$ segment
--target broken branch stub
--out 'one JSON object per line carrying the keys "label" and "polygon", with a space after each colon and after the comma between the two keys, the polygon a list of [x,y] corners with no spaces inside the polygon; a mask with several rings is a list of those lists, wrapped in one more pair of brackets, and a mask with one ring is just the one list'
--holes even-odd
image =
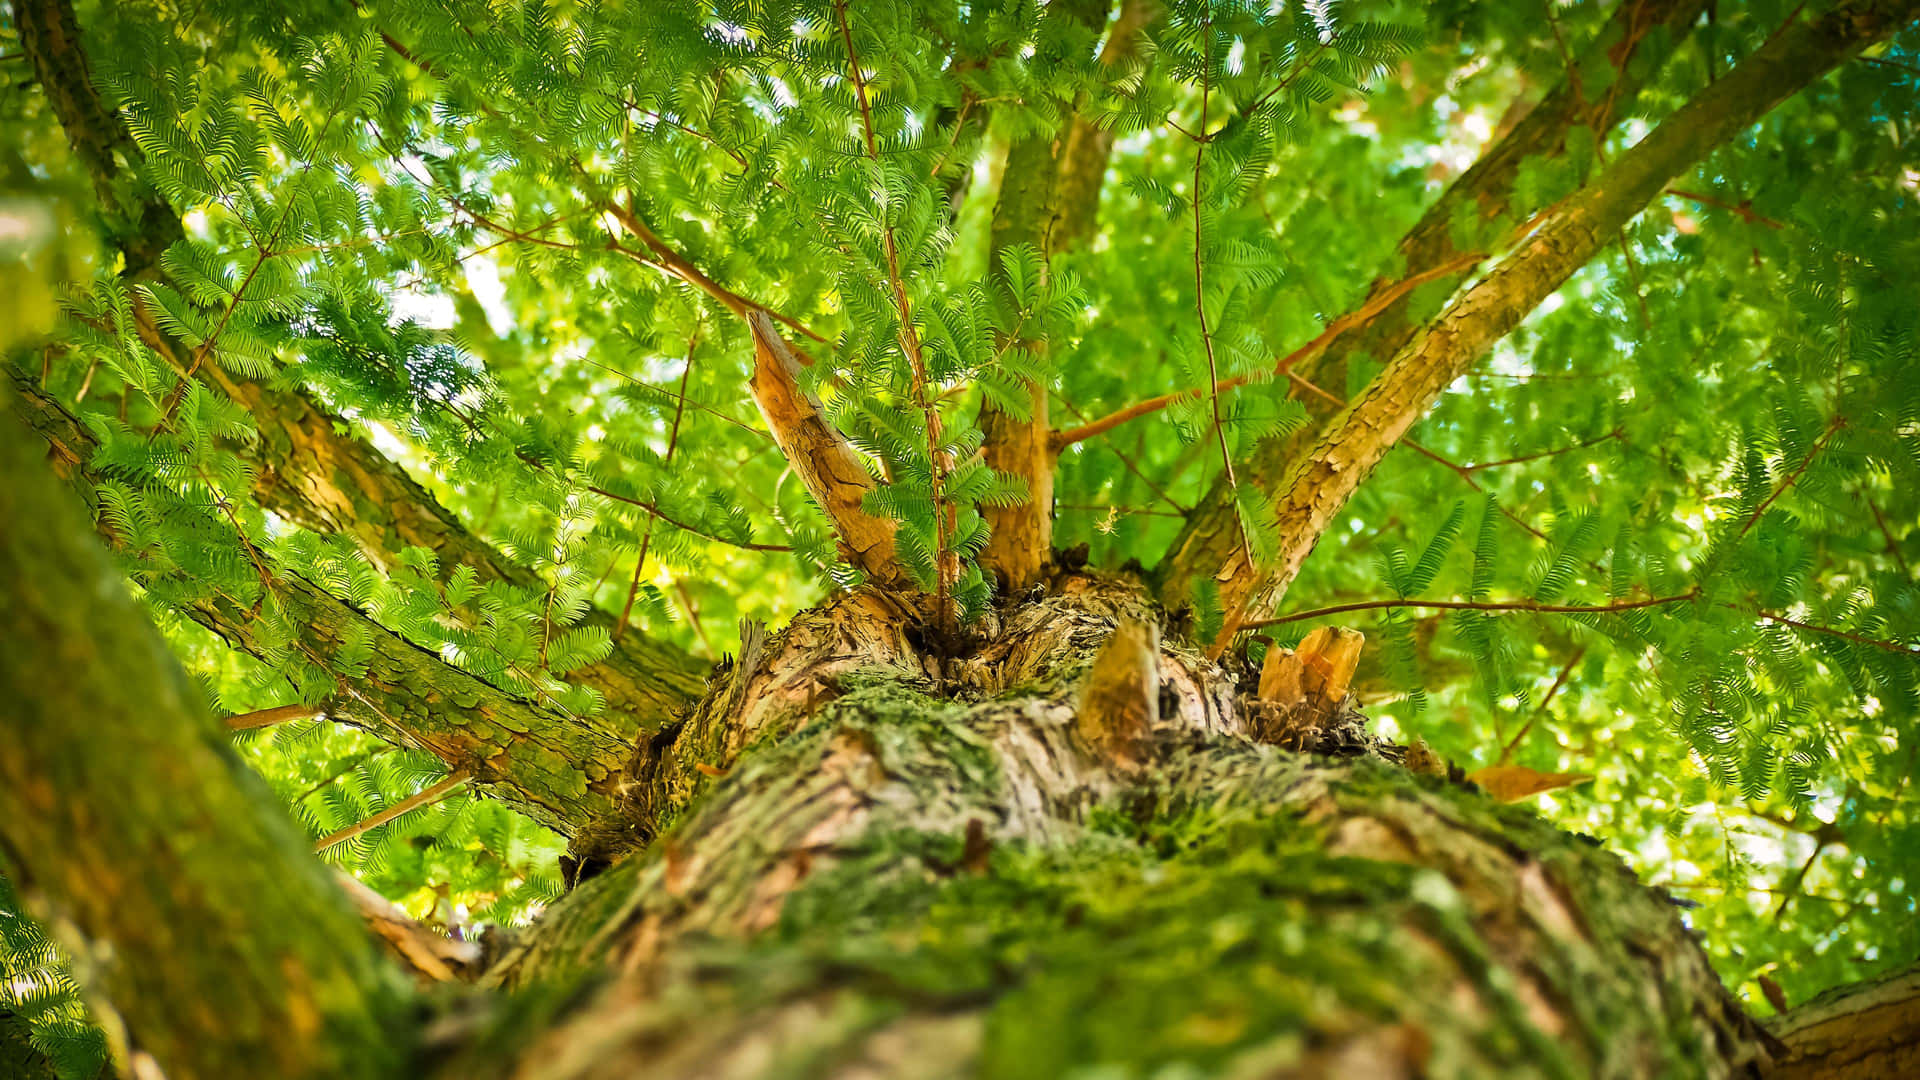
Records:
{"label": "broken branch stub", "polygon": [[1365,640],[1363,633],[1345,628],[1321,627],[1310,632],[1294,650],[1275,646],[1266,654],[1256,694],[1265,707],[1253,711],[1256,737],[1265,742],[1290,745],[1300,736],[1322,728],[1345,704]]}
{"label": "broken branch stub", "polygon": [[1159,719],[1158,628],[1147,622],[1130,619],[1121,622],[1096,656],[1083,685],[1075,723],[1076,733],[1083,747],[1098,756],[1129,768],[1144,762],[1151,731]]}

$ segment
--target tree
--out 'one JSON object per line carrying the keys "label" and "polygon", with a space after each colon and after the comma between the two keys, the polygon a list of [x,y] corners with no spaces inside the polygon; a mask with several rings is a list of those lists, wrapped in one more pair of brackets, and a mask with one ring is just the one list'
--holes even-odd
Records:
{"label": "tree", "polygon": [[[0,251],[18,271],[0,507],[0,678],[8,752],[0,757],[0,1060],[54,1075],[278,1076],[971,1075],[1896,1075],[1917,1049],[1914,748],[1920,745],[1920,398],[1914,4],[1439,4],[1047,3],[110,5],[11,0],[6,183],[28,189]],[[1592,780],[1532,810],[1502,803]]]}

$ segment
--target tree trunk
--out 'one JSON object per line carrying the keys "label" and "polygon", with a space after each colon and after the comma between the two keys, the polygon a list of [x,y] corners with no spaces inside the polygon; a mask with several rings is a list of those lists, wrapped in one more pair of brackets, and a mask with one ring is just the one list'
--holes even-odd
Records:
{"label": "tree trunk", "polygon": [[255,1076],[377,1076],[391,1073],[408,1048],[398,980],[382,968],[349,907],[261,782],[231,750],[227,734],[125,588],[124,581],[40,459],[42,448],[9,419],[0,433],[0,643],[0,870],[40,914],[85,936],[71,948],[76,968],[121,1014],[130,1033],[178,1080]]}
{"label": "tree trunk", "polygon": [[[1725,993],[1671,904],[1596,845],[1490,801],[1460,781],[1409,773],[1349,707],[1290,740],[1316,752],[1298,754],[1253,741],[1274,708],[1187,645],[1155,642],[1153,605],[1135,583],[1063,574],[1043,601],[1009,610],[960,656],[929,655],[884,593],[853,593],[807,615],[772,640],[750,640],[693,718],[635,755],[626,839],[649,845],[583,882],[508,949],[487,980],[520,991],[519,1006],[442,1064],[438,1075],[530,1078],[819,1076],[1062,1076],[1098,1066],[1141,1077],[1181,1062],[1200,1076],[1743,1076],[1763,1061],[1765,1038]],[[588,869],[619,857],[614,845],[596,851]]]}
{"label": "tree trunk", "polygon": [[[751,1076],[1058,1076],[1101,1064],[1135,1076],[1178,1065],[1213,1075],[1741,1075],[1764,1058],[1765,1037],[1727,996],[1670,904],[1603,851],[1444,777],[1410,774],[1343,699],[1303,721],[1179,640],[1160,641],[1158,609],[1137,582],[1063,573],[956,644],[929,632],[919,607],[879,588],[843,594],[769,638],[755,629],[691,714],[637,747],[617,787],[621,810],[576,838],[579,885],[502,953],[484,979],[517,992],[427,1029],[430,1054],[411,1071],[448,1077]],[[298,1043],[264,1038],[283,1014],[318,1057],[369,1040],[359,1071],[373,1076],[405,1036],[380,1034],[341,983],[343,964],[375,999],[391,994],[322,881],[278,868],[294,850],[225,764],[204,755],[218,724],[156,712],[154,649],[130,604],[62,604],[47,590],[77,574],[107,573],[82,536],[39,526],[62,513],[26,513],[7,601],[24,618],[53,602],[65,619],[8,640],[68,642],[5,680],[29,713],[11,720],[0,807],[11,873],[50,895],[105,956],[106,992],[171,1076],[220,1075],[218,1063],[249,1062],[276,1075]],[[124,725],[144,734],[103,755],[80,741]],[[317,1024],[305,987],[331,985]],[[110,656],[122,677],[104,681],[88,671]],[[1303,754],[1255,741],[1279,733]]]}
{"label": "tree trunk", "polygon": [[[287,568],[264,586],[307,657],[324,665],[353,642],[371,656],[327,712],[433,751],[460,775],[572,837],[570,892],[491,961],[481,981],[500,991],[423,1022],[325,874],[249,780],[73,515],[16,442],[0,441],[14,484],[0,485],[1,854],[5,869],[82,934],[81,967],[170,1076],[417,1075],[572,1080],[621,1076],[1740,1076],[1780,1059],[1812,1070],[1862,1060],[1847,1044],[1909,1023],[1913,986],[1822,1004],[1767,1035],[1730,1000],[1670,902],[1593,843],[1485,798],[1448,766],[1420,762],[1369,736],[1340,679],[1311,709],[1262,698],[1251,673],[1223,667],[1174,633],[1141,583],[1056,569],[1048,556],[1050,441],[1040,384],[1029,419],[988,416],[988,461],[1030,481],[1033,500],[995,520],[1008,603],[958,634],[929,624],[925,603],[889,589],[892,537],[859,498],[870,480],[804,393],[769,316],[734,296],[762,348],[755,389],[769,423],[875,585],[838,595],[770,637],[756,625],[695,701],[696,678],[676,651],[632,642],[586,676],[609,700],[606,714],[575,722],[450,666]],[[1269,480],[1286,546],[1276,567],[1254,567],[1234,518],[1202,513],[1167,570],[1174,603],[1201,574],[1222,582],[1235,620],[1267,608],[1348,492],[1463,366],[1580,266],[1676,171],[1912,6],[1860,0],[1779,35],[1562,204],[1422,335],[1407,296],[1329,357],[1380,347],[1389,369]],[[516,585],[538,580],[467,530],[401,471],[302,397],[207,370],[261,427],[259,502],[296,523],[349,534],[377,560],[411,543]],[[1609,128],[1619,110],[1567,90],[1549,99],[1403,246],[1410,275],[1455,265],[1450,209],[1476,199],[1490,237],[1505,238],[1519,161],[1555,151],[1573,127]],[[1047,252],[1083,233],[1108,144],[1089,124],[1022,148],[995,227]],[[66,3],[40,0],[21,7],[28,58],[98,182],[136,151],[91,89]],[[1617,66],[1623,93],[1699,4],[1629,4],[1587,57]],[[14,404],[87,488],[92,438],[76,419],[20,377]],[[114,229],[137,279],[179,230],[155,196],[138,192]],[[267,657],[290,646],[241,602],[209,598],[187,610],[239,647]],[[199,363],[148,322],[149,342],[185,372]],[[389,947],[409,934],[391,909],[372,912]],[[1128,4],[1111,40],[1133,33],[1152,5]]]}

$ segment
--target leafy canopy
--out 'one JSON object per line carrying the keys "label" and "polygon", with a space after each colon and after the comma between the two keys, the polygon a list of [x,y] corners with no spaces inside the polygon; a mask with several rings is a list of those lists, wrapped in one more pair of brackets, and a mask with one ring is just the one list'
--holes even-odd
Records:
{"label": "leafy canopy", "polygon": [[[145,163],[100,191],[30,83],[4,90],[4,183],[22,206],[20,325],[59,329],[15,360],[78,410],[98,443],[99,511],[130,574],[210,693],[230,712],[322,698],[367,675],[373,639],[317,663],[269,586],[288,567],[452,664],[565,713],[592,717],[607,706],[575,673],[615,647],[600,613],[709,660],[732,651],[741,619],[775,623],[857,576],[746,392],[756,348],[735,303],[771,310],[810,361],[801,377],[877,478],[863,509],[895,526],[900,564],[969,619],[995,601],[986,515],[1027,499],[1030,485],[982,460],[979,403],[1025,418],[1036,379],[1062,428],[1179,390],[1202,391],[1062,451],[1054,480],[1055,543],[1105,568],[1160,565],[1186,516],[1259,443],[1310,423],[1302,391],[1270,369],[1405,268],[1395,243],[1541,89],[1570,78],[1603,96],[1611,72],[1569,65],[1612,13],[1598,3],[1173,3],[1149,23],[1130,57],[1099,59],[1107,28],[1069,4],[891,2],[140,3],[79,10],[93,75]],[[1289,591],[1281,615],[1363,604],[1331,618],[1370,635],[1363,689],[1375,722],[1471,766],[1511,762],[1599,777],[1541,803],[1560,823],[1601,837],[1682,898],[1731,982],[1770,972],[1796,998],[1914,953],[1920,614],[1920,408],[1915,41],[1911,32],[1793,97],[1671,189],[1451,390],[1349,502]],[[415,476],[518,569],[504,578],[400,544],[386,558],[261,505],[261,448],[280,436],[215,387],[230,379],[306,388]],[[462,795],[363,835],[329,854],[417,915],[451,927],[523,919],[558,892],[555,838],[500,805]],[[1573,127],[1560,151],[1521,164],[1514,202],[1538,207],[1572,189],[1774,32],[1792,4],[1721,5],[1674,43],[1606,133]],[[241,736],[241,747],[317,837],[357,821],[436,780],[437,760],[316,719]],[[1063,134],[1077,115],[1114,142],[1094,232],[1078,245],[994,244],[1010,145]],[[152,272],[130,276],[114,221],[150,187],[185,223]],[[251,609],[263,649],[235,654],[184,615],[210,596]],[[140,310],[191,351],[185,380],[139,333]],[[1268,545],[1256,486],[1234,477],[1247,544]],[[1418,600],[1609,609],[1555,613],[1367,604]],[[1361,356],[1325,394],[1356,395],[1387,358]],[[1317,624],[1305,617],[1242,639],[1258,655]],[[8,932],[9,963],[41,964],[43,944]],[[1202,632],[1214,616],[1205,586],[1188,598]],[[1438,311],[1445,288],[1413,293],[1420,312]]]}

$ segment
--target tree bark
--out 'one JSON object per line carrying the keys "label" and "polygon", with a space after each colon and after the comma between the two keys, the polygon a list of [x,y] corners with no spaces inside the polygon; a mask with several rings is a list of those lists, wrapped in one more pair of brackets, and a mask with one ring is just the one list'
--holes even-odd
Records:
{"label": "tree bark", "polygon": [[135,1040],[165,1065],[175,1080],[245,1076],[379,1076],[393,1073],[407,1045],[397,984],[366,941],[355,917],[263,785],[229,749],[225,732],[144,616],[29,438],[10,419],[0,427],[0,603],[0,743],[0,850],[9,880],[87,938],[74,952],[115,1005]]}
{"label": "tree bark", "polygon": [[1582,266],[1673,179],[1715,147],[1834,66],[1908,22],[1919,6],[1911,0],[1862,0],[1841,5],[1817,19],[1786,26],[1724,78],[1710,84],[1591,182],[1552,208],[1513,253],[1459,297],[1393,358],[1367,388],[1330,421],[1312,450],[1288,472],[1274,502],[1275,551],[1267,565],[1255,565],[1252,553],[1237,545],[1216,577],[1227,617],[1211,649],[1218,656],[1245,621],[1270,613],[1331,521],[1359,485],[1453,380]]}
{"label": "tree bark", "polygon": [[[377,567],[392,568],[404,547],[417,546],[435,551],[444,572],[470,565],[482,579],[543,591],[547,587],[532,570],[509,559],[467,527],[403,469],[300,390],[273,387],[233,376],[214,363],[196,363],[195,353],[163,331],[142,302],[135,305],[141,339],[181,373],[192,371],[247,410],[261,438],[242,453],[255,464],[250,491],[260,506],[303,528],[348,536]],[[184,237],[179,215],[140,176],[144,158],[127,133],[124,122],[96,91],[69,0],[21,0],[16,4],[22,40],[33,70],[78,157],[102,192],[101,207],[107,237],[125,253],[124,280],[129,283],[165,279],[159,255]],[[681,650],[638,634],[621,634],[606,660],[571,673],[572,679],[598,689],[615,710],[640,728],[656,728],[698,694],[700,666]],[[584,622],[614,630],[612,616],[595,609]]]}
{"label": "tree bark", "polygon": [[1768,1022],[1767,1028],[1785,1047],[1769,1080],[1872,1080],[1920,1075],[1920,963],[1862,983],[1837,988]]}
{"label": "tree bark", "polygon": [[[466,772],[481,789],[567,837],[617,809],[617,785],[634,740],[660,726],[651,713],[611,705],[592,717],[564,715],[477,678],[397,635],[290,568],[273,577],[269,596],[276,619],[263,619],[261,610],[221,593],[186,601],[183,612],[236,648],[272,664],[294,659],[329,666],[359,644],[369,646],[365,678],[337,677],[338,689],[321,708],[330,719],[360,727],[378,738],[431,752],[454,770]],[[91,505],[102,479],[89,464],[98,446],[89,429],[24,374],[11,367],[9,410],[45,441],[55,466]],[[97,525],[111,545],[116,539],[104,518]],[[281,626],[292,630],[291,650],[278,633]]]}
{"label": "tree bark", "polygon": [[[487,978],[517,991],[522,1011],[444,1061],[438,1076],[521,1078],[774,1076],[805,1063],[810,1075],[845,1077],[1061,1076],[1102,1066],[1120,1075],[1401,1076],[1746,1076],[1764,1060],[1765,1038],[1727,996],[1665,896],[1640,886],[1616,858],[1455,782],[1410,774],[1344,709],[1306,742],[1345,759],[1293,753],[1254,742],[1261,705],[1191,647],[1156,640],[1157,612],[1136,584],[1063,576],[1045,601],[1012,609],[965,658],[927,656],[909,634],[868,632],[898,619],[876,593],[853,594],[748,649],[732,678],[717,686],[709,733],[687,732],[635,758],[633,821],[653,842],[584,882],[524,935]],[[863,652],[836,667],[821,658],[856,640]]]}
{"label": "tree bark", "polygon": [[[570,892],[504,952],[483,981],[514,992],[443,1023],[414,1075],[542,1079],[647,1076],[1060,1076],[1082,1068],[1284,1076],[1752,1076],[1773,1046],[1727,996],[1670,903],[1606,853],[1453,780],[1407,772],[1343,702],[1288,738],[1311,754],[1261,744],[1272,728],[1250,685],[1160,630],[1159,610],[1136,582],[1056,573],[1041,599],[1000,608],[958,653],[926,634],[925,612],[879,588],[846,592],[772,637],[750,631],[740,658],[685,721],[640,744],[613,786],[621,798]],[[360,1027],[288,1020],[297,1035],[350,1040],[374,1060],[401,1052],[407,1037],[362,1015],[384,976],[361,956],[351,915],[284,912],[318,870],[282,867],[287,838],[266,809],[236,805],[199,771],[222,735],[213,717],[151,753],[159,692],[137,677],[132,607],[54,601],[42,621],[70,647],[10,669],[6,688],[29,703],[29,752],[0,759],[0,828],[34,885],[79,907],[78,925],[111,946],[125,977],[105,987],[170,1076],[291,1075],[252,1019],[316,985]],[[267,953],[356,973],[234,988],[234,970],[271,982],[288,968],[241,964],[264,934]],[[85,550],[35,506],[0,519],[32,522],[41,549]],[[27,589],[45,589],[53,553],[38,549],[5,565],[37,568]],[[140,793],[146,820],[121,821],[114,792]],[[151,938],[153,926],[218,928],[212,936]],[[111,656],[113,678],[84,677]]]}
{"label": "tree bark", "polygon": [[[1397,244],[1405,273],[1378,280],[1356,310],[1364,309],[1399,281],[1430,273],[1469,253],[1456,242],[1454,223],[1465,216],[1475,224],[1475,239],[1493,240],[1539,210],[1536,204],[1516,204],[1514,186],[1521,167],[1528,160],[1559,156],[1572,130],[1586,127],[1597,141],[1605,139],[1646,82],[1656,74],[1705,6],[1704,0],[1649,3],[1621,2],[1604,30],[1574,61],[1572,72],[1452,184]],[[1356,357],[1391,358],[1414,337],[1424,317],[1416,302],[1453,291],[1476,270],[1467,265],[1398,300],[1361,325],[1340,334],[1296,370],[1307,383],[1339,392],[1347,385],[1347,369]],[[1173,607],[1191,602],[1196,577],[1225,568],[1241,540],[1232,491],[1221,476],[1189,516],[1160,569],[1162,598]],[[1337,412],[1339,404],[1296,387],[1293,393],[1314,420],[1291,435],[1261,442],[1243,474],[1271,499],[1294,465],[1312,447],[1321,426]],[[1612,75],[1608,91],[1594,99],[1582,92],[1582,78],[1604,66]]]}
{"label": "tree bark", "polygon": [[[1100,195],[1115,134],[1096,125],[1071,101],[1061,130],[1024,137],[1009,148],[990,230],[989,272],[1002,274],[1002,254],[1020,245],[1030,245],[1046,259],[1082,245],[1095,231]],[[1029,409],[1024,419],[983,402],[979,416],[986,465],[1025,481],[1029,498],[1016,506],[982,508],[991,532],[981,565],[999,573],[1010,592],[1023,591],[1039,580],[1052,555],[1052,511],[1055,456],[1050,444],[1049,390],[1042,380],[1024,380]],[[1109,69],[1127,63],[1136,53],[1138,39],[1159,6],[1152,0],[1124,0],[1098,61]],[[1049,6],[1047,17],[1095,33],[1106,23],[1108,4],[1103,0],[1078,0]]]}

